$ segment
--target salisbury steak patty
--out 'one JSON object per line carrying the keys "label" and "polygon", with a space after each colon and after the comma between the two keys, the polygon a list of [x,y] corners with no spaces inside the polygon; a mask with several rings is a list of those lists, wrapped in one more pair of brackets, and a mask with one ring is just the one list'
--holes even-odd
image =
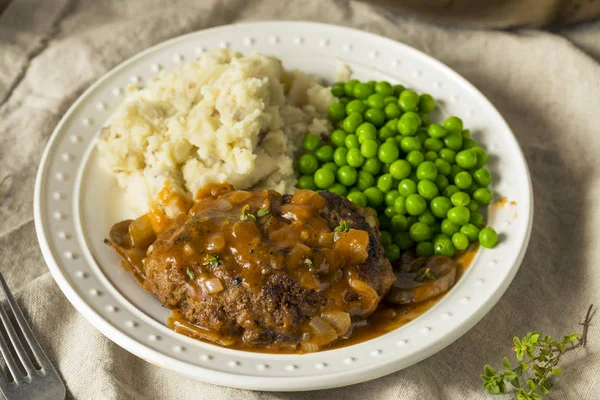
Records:
{"label": "salisbury steak patty", "polygon": [[332,193],[301,190],[294,195],[281,195],[273,191],[247,192],[221,185],[203,190],[186,219],[163,232],[149,248],[140,268],[143,286],[156,295],[164,305],[174,310],[179,317],[173,324],[177,330],[225,345],[271,348],[288,347],[314,351],[325,345],[350,334],[350,324],[364,319],[373,311],[394,280],[391,266],[384,255],[374,217],[345,199]]}

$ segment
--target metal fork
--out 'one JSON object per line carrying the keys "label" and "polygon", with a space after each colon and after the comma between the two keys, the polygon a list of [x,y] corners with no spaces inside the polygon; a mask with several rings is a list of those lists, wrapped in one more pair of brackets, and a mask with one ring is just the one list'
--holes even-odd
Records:
{"label": "metal fork", "polygon": [[[14,319],[18,324],[13,325],[4,307],[0,304],[0,319],[3,327],[9,337],[12,348],[17,355],[20,363],[14,358],[7,343],[0,333],[0,351],[13,379],[0,375],[0,390],[7,400],[63,400],[66,395],[66,389],[60,377],[42,349],[25,319],[6,283],[0,272],[0,284],[5,295]],[[35,365],[24,349],[24,345],[28,345],[35,359]],[[21,336],[25,338],[26,344],[18,337],[16,330],[20,330]],[[25,370],[25,375],[20,371]]]}

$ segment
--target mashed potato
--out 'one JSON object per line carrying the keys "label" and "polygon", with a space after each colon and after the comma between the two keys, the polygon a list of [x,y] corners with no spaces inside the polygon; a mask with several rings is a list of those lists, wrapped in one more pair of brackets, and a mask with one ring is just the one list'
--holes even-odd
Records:
{"label": "mashed potato", "polygon": [[113,116],[98,144],[101,162],[117,179],[119,184],[126,192],[127,200],[136,212],[146,213],[149,206],[158,203],[172,217],[166,197],[158,194],[165,190],[191,198],[194,192],[206,184],[227,181],[239,189],[254,187],[274,189],[283,192],[292,192],[296,183],[293,165],[302,137],[309,132],[323,135],[332,129],[325,117],[328,105],[333,101],[331,92],[300,72],[285,70],[278,58],[255,54],[246,56],[230,51],[222,50],[204,55],[195,61],[150,81],[146,87],[138,90],[133,88]]}

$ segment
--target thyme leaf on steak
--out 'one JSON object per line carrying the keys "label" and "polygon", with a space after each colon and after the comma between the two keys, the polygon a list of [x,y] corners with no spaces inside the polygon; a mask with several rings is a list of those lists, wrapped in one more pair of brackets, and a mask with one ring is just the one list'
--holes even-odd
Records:
{"label": "thyme leaf on steak", "polygon": [[206,261],[205,261],[203,265],[207,265],[211,267],[215,268],[222,264],[223,263],[218,254],[216,254],[208,257]]}
{"label": "thyme leaf on steak", "polygon": [[189,267],[187,267],[187,272],[186,270],[188,277],[189,275],[189,278],[193,280],[194,278],[195,280],[195,274],[193,270]]}
{"label": "thyme leaf on steak", "polygon": [[249,212],[250,210],[250,205],[246,204],[241,209],[241,211],[240,220],[245,221],[250,219],[256,221],[256,216]]}
{"label": "thyme leaf on steak", "polygon": [[257,217],[261,218],[269,214],[269,210],[265,208],[260,208],[257,213]]}
{"label": "thyme leaf on steak", "polygon": [[350,222],[345,220],[342,220],[339,225],[333,230],[336,232],[348,232],[350,228]]}
{"label": "thyme leaf on steak", "polygon": [[484,388],[491,394],[506,393],[508,383],[513,387],[513,398],[519,400],[542,400],[544,395],[548,394],[553,385],[550,378],[563,374],[561,369],[557,367],[561,356],[567,352],[584,347],[587,342],[588,331],[593,315],[592,310],[594,305],[589,305],[584,321],[579,323],[583,328],[581,334],[574,333],[563,337],[559,342],[548,335],[543,335],[539,332],[529,332],[521,339],[514,337],[513,341],[514,345],[513,350],[517,363],[512,365],[507,356],[502,359],[503,372],[497,373],[488,363],[484,367],[484,372],[481,376]]}

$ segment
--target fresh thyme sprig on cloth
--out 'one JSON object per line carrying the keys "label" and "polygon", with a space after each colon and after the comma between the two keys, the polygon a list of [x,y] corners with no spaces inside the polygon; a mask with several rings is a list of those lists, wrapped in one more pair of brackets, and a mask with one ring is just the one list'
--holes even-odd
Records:
{"label": "fresh thyme sprig on cloth", "polygon": [[513,366],[507,356],[502,359],[503,373],[497,373],[491,366],[486,364],[482,375],[483,385],[490,394],[507,393],[507,383],[514,387],[513,392],[517,400],[542,400],[544,395],[548,394],[552,386],[551,380],[552,376],[562,375],[562,370],[557,366],[561,358],[567,352],[586,346],[588,332],[592,316],[593,305],[589,305],[584,321],[579,324],[583,326],[581,335],[576,333],[565,336],[559,341],[555,340],[550,336],[545,336],[538,332],[530,332],[520,340],[517,336],[513,338],[515,356],[518,362]]}

